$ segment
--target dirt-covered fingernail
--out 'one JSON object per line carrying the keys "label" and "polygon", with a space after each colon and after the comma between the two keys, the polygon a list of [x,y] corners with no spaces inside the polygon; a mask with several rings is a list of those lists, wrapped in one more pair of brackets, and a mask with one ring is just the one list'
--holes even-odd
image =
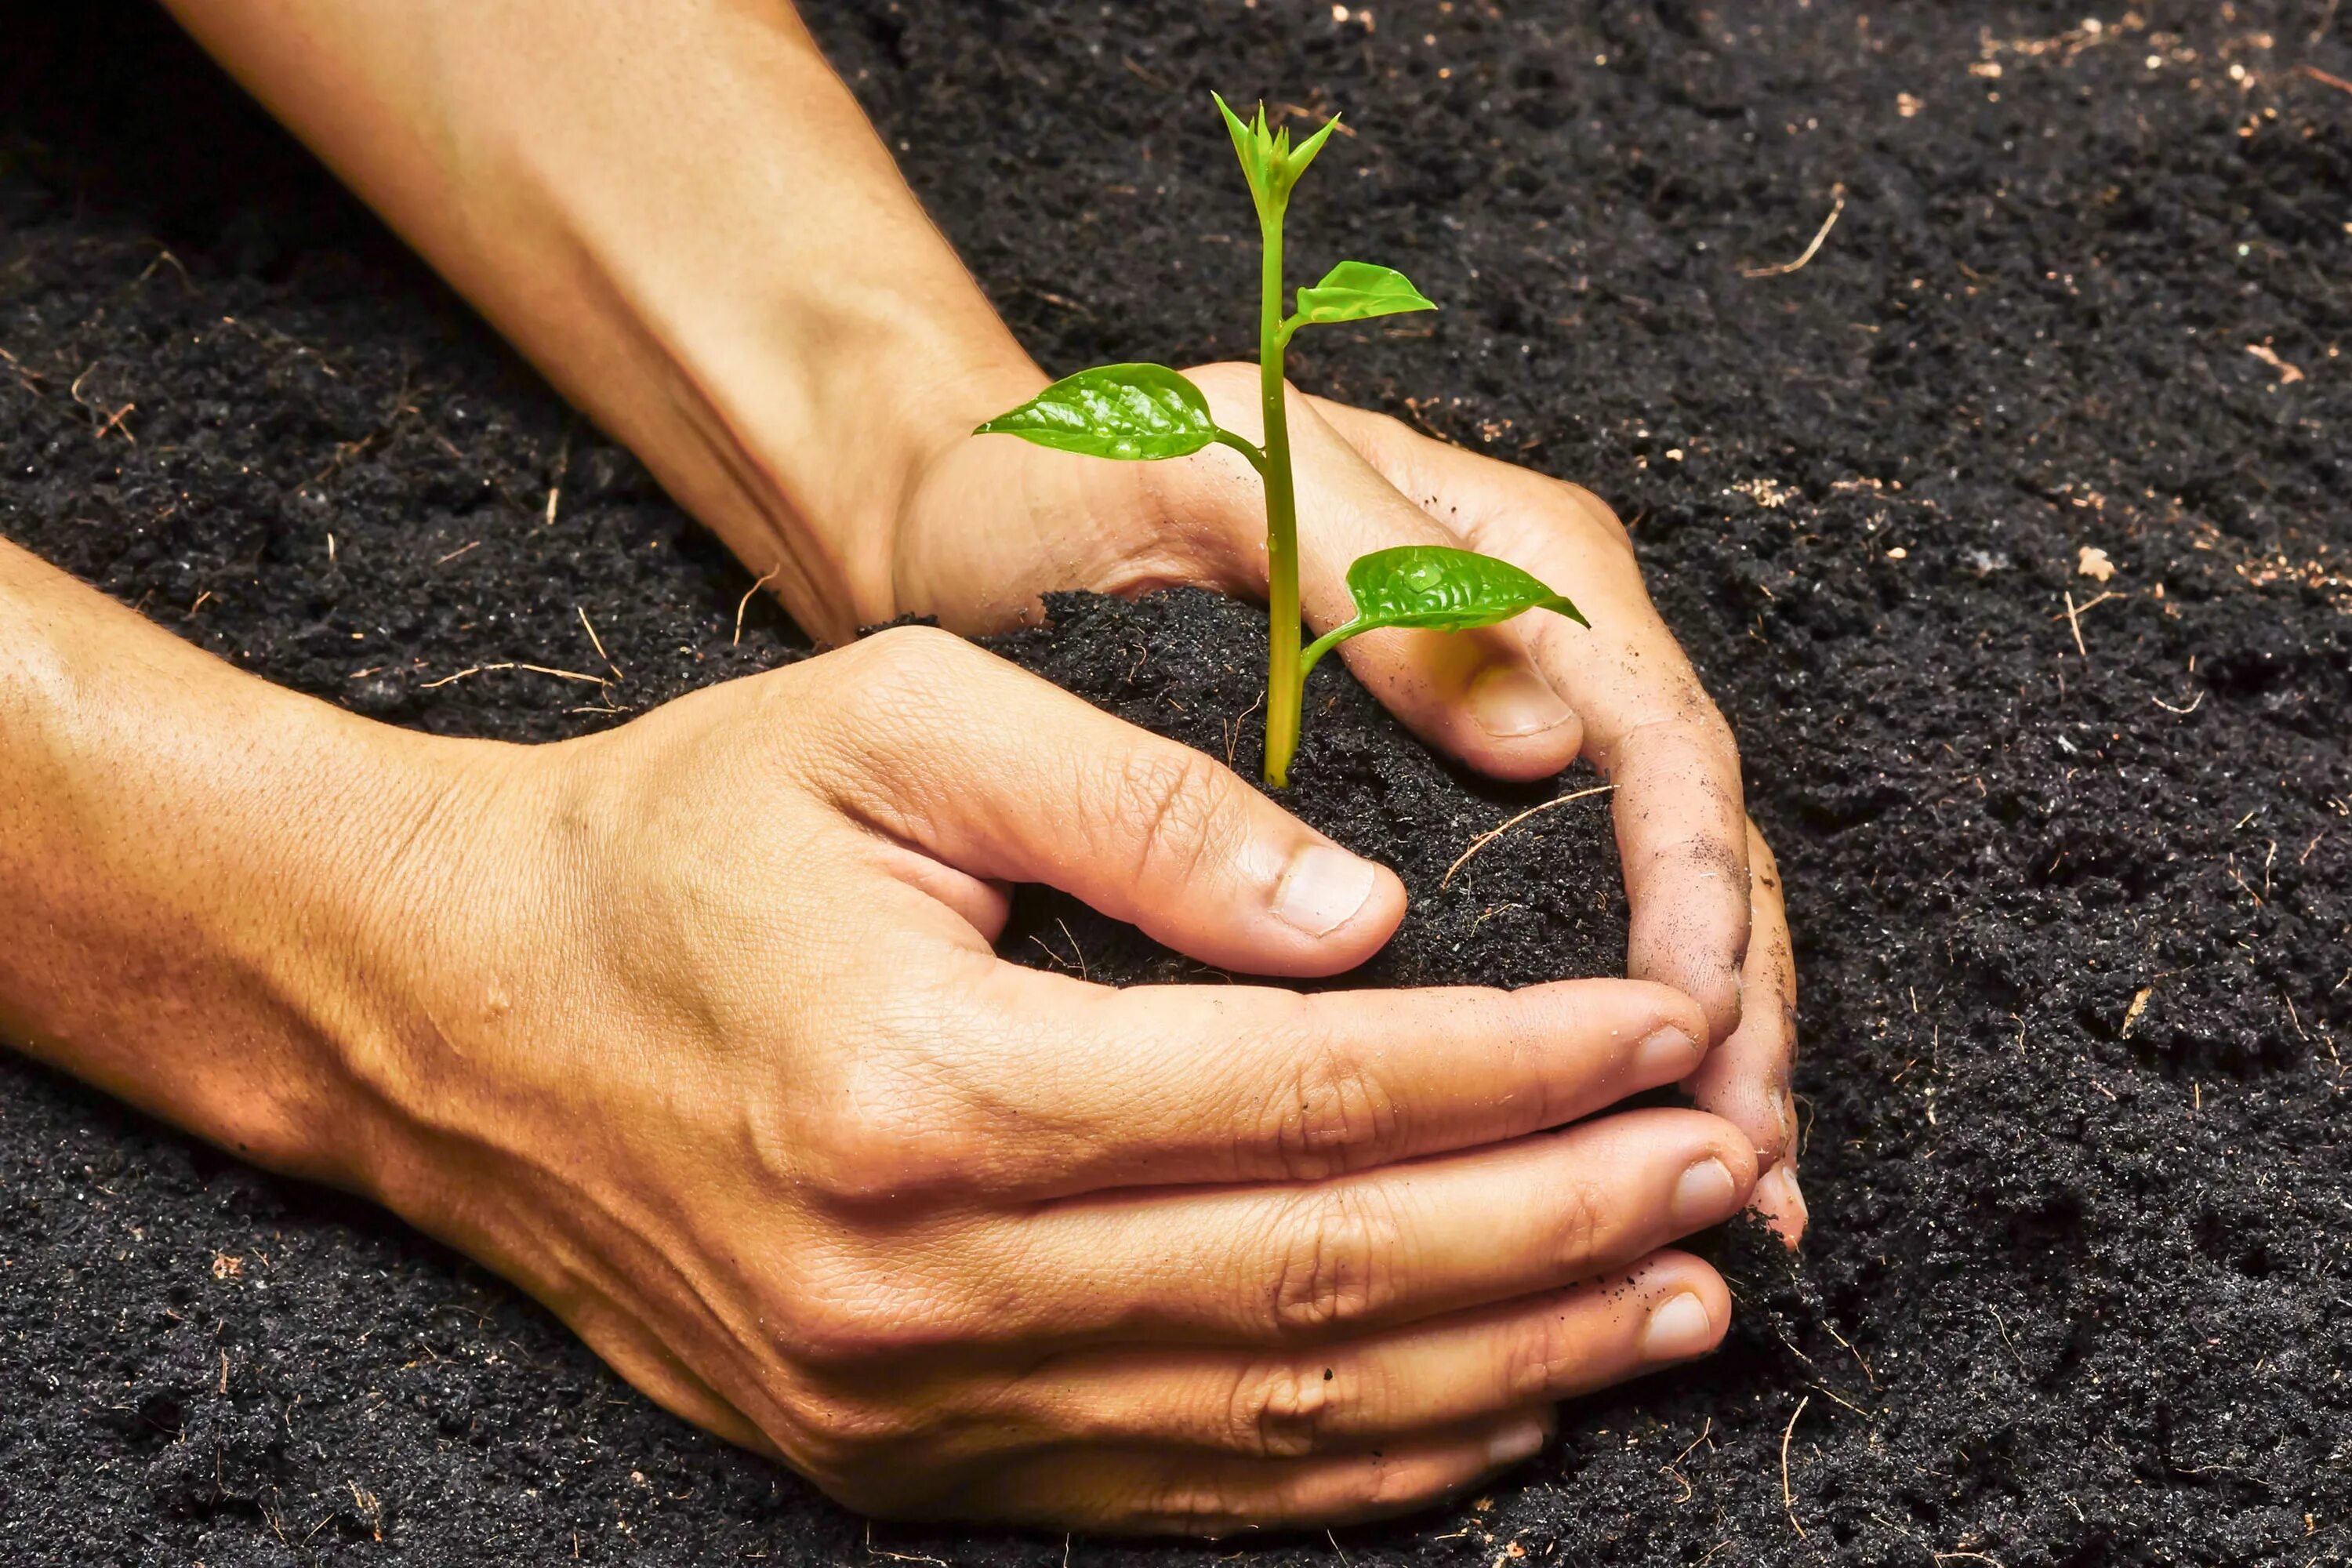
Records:
{"label": "dirt-covered fingernail", "polygon": [[1729,1169],[1718,1159],[1709,1157],[1691,1166],[1678,1179],[1672,1198],[1671,1212],[1674,1222],[1686,1232],[1708,1226],[1727,1216],[1737,1198],[1737,1184]]}
{"label": "dirt-covered fingernail", "polygon": [[1370,900],[1377,881],[1373,864],[1330,845],[1312,845],[1295,857],[1276,889],[1272,911],[1278,920],[1310,936],[1322,938],[1346,924]]}
{"label": "dirt-covered fingernail", "polygon": [[1702,1054],[1699,1043],[1683,1029],[1669,1025],[1647,1036],[1636,1047],[1633,1060],[1634,1074],[1643,1082],[1665,1082],[1680,1079],[1696,1067]]}
{"label": "dirt-covered fingernail", "polygon": [[1497,739],[1518,739],[1557,729],[1573,718],[1575,713],[1541,677],[1522,666],[1496,663],[1485,668],[1473,679],[1466,695],[1467,708],[1484,730]]}
{"label": "dirt-covered fingernail", "polygon": [[1645,1360],[1659,1362],[1685,1360],[1703,1353],[1712,1347],[1716,1337],[1715,1327],[1703,1301],[1695,1293],[1681,1292],[1653,1310],[1643,1333],[1641,1351]]}
{"label": "dirt-covered fingernail", "polygon": [[1792,1157],[1775,1166],[1758,1182],[1751,1198],[1752,1206],[1765,1215],[1790,1220],[1800,1231],[1809,1224],[1809,1210],[1797,1176]]}

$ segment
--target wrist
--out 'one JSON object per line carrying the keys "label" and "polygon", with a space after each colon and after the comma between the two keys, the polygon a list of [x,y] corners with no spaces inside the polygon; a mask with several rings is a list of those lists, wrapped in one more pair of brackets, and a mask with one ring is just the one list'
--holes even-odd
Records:
{"label": "wrist", "polygon": [[498,928],[536,929],[539,911],[519,873],[530,868],[511,831],[537,749],[423,735],[334,713],[336,734],[321,738],[322,772],[307,787],[318,798],[339,803],[333,820],[303,836],[315,841],[284,878],[292,907],[248,963],[267,973],[302,1027],[305,1130],[294,1151],[308,1173],[381,1198],[446,1094],[456,1088],[472,1023],[505,1010]]}
{"label": "wrist", "polygon": [[358,1110],[348,1043],[369,1037],[394,992],[379,932],[415,844],[437,832],[449,798],[415,762],[419,741],[233,671],[11,548],[0,543],[0,617],[16,630],[0,650],[0,883],[18,891],[0,907],[0,1033],[32,1054],[258,1163],[329,1181],[352,1183]]}
{"label": "wrist", "polygon": [[[569,395],[635,454],[816,637],[834,643],[905,611],[894,590],[895,529],[908,496],[937,453],[1045,380],[918,205],[849,93],[787,11],[746,39],[698,6],[633,24],[624,10],[598,26],[658,27],[663,42],[630,32],[709,101],[688,117],[641,72],[611,83],[614,99],[632,115],[717,121],[685,146],[605,117],[576,133],[549,135],[547,126],[583,123],[569,99],[512,100],[467,186],[478,263],[469,289]],[[466,83],[455,119],[501,100],[501,81]]]}
{"label": "wrist", "polygon": [[[758,477],[756,543],[742,545],[713,521],[753,575],[775,574],[774,588],[802,627],[825,642],[845,643],[858,628],[939,608],[908,593],[906,563],[915,500],[984,419],[1033,395],[1046,378],[1006,335],[1001,343],[981,342],[962,324],[908,321],[907,311],[885,324],[877,314],[861,329],[846,329],[833,341],[856,346],[847,355],[777,353],[712,380],[713,396],[745,412],[728,460]],[[778,384],[787,380],[811,392],[783,396]],[[716,510],[697,510],[709,522]]]}
{"label": "wrist", "polygon": [[862,623],[895,616],[891,527],[905,491],[941,441],[999,411],[998,388],[1011,376],[1025,398],[1042,380],[913,196],[849,92],[790,10],[710,0],[614,0],[551,16],[531,0],[471,0],[406,7],[304,6],[297,26],[276,0],[173,0],[189,26],[570,396],[638,458],[822,638],[843,641]]}

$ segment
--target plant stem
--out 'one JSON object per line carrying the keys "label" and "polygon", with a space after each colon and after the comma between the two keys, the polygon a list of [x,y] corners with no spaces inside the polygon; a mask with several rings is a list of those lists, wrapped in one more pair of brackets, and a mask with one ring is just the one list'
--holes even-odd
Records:
{"label": "plant stem", "polygon": [[1282,208],[1260,212],[1263,253],[1260,352],[1265,463],[1263,470],[1267,512],[1269,646],[1264,773],[1267,784],[1286,788],[1288,769],[1298,742],[1303,695],[1300,647],[1301,619],[1295,489],[1287,433],[1284,365]]}
{"label": "plant stem", "polygon": [[1300,658],[1298,679],[1302,693],[1305,680],[1320,659],[1341,642],[1365,629],[1359,620],[1352,620],[1330,630],[1307,646]]}

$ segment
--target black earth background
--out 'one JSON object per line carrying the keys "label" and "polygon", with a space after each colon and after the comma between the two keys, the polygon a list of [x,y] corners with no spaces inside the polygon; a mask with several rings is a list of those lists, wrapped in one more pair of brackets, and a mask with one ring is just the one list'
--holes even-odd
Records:
{"label": "black earth background", "polygon": [[[1662,605],[1742,736],[1752,808],[1782,855],[1803,979],[1805,1177],[1816,1229],[1796,1276],[1738,1235],[1725,1245],[1743,1311],[1727,1351],[1703,1367],[1570,1408],[1562,1440],[1512,1480],[1414,1521],[1245,1544],[1268,1564],[2339,1564],[2352,1559],[2352,39],[2335,0],[1868,5],[1854,0],[1608,0],[1591,5],[965,4],[818,0],[808,10],[944,227],[1046,365],[1246,354],[1255,251],[1209,87],[1350,117],[1299,200],[1292,242],[1301,271],[1349,255],[1401,265],[1446,310],[1402,327],[1305,339],[1299,380],[1601,490],[1627,516]],[[143,4],[52,0],[0,19],[0,530],[236,664],[368,714],[439,732],[551,740],[704,684],[804,657],[804,645],[751,584],[615,448],[584,426]],[[368,1206],[254,1172],[52,1075],[0,1060],[0,1560],[9,1563],[1202,1563],[1234,1551],[878,1527],[651,1408],[529,1300]],[[1603,840],[1568,807],[1434,887],[1468,837],[1543,793],[1478,790],[1401,743],[1341,678],[1318,676],[1308,807],[1407,870],[1418,907],[1389,975],[1521,981],[1573,968],[1615,930]],[[1251,612],[1180,596],[1130,610],[1077,600],[1009,649],[1110,706],[1212,747],[1254,694]],[[1030,958],[1133,975],[1161,961],[1038,900],[1013,940]],[[477,665],[594,667],[584,610],[624,677],[604,689]],[[1843,216],[1802,270],[1743,276],[1801,253],[1843,189]]]}

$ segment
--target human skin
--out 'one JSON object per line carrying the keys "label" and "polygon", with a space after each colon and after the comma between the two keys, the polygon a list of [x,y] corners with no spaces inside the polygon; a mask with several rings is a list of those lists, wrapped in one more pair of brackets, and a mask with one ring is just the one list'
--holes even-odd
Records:
{"label": "human skin", "polygon": [[[1730,737],[1649,605],[1622,528],[1585,492],[1424,441],[1380,416],[1297,399],[1308,616],[1338,619],[1339,570],[1360,550],[1452,531],[1573,591],[1603,630],[1363,637],[1347,650],[1355,671],[1421,731],[1494,773],[1542,777],[1581,751],[1617,782],[1640,982],[1304,1002],[1272,992],[1102,994],[1047,977],[977,982],[1007,879],[1054,881],[1206,960],[1304,976],[1348,968],[1393,928],[1402,889],[1370,868],[1372,906],[1303,940],[1267,927],[1306,830],[1213,765],[1108,722],[945,637],[893,636],[671,706],[599,740],[531,751],[405,736],[259,687],[0,546],[0,871],[37,895],[0,915],[0,1026],[39,1055],[267,1164],[364,1191],[530,1288],[656,1399],[878,1511],[1210,1531],[1410,1508],[1525,1449],[1554,1399],[1706,1348],[1728,1315],[1712,1271],[1657,1247],[1752,1196],[1792,1240],[1801,1226],[1786,1081],[1794,995],[1776,874],[1742,817]],[[572,394],[640,454],[822,636],[911,609],[971,630],[1019,620],[1054,586],[1263,588],[1255,496],[1240,464],[1096,465],[964,433],[1044,384],[917,208],[849,99],[786,10],[704,0],[547,11],[515,0],[385,8],[305,0],[183,0],[183,16]],[[1675,1079],[1717,1113],[1642,1111],[1537,1135]],[[1202,368],[1223,422],[1247,431],[1254,369]],[[1721,1165],[1722,1204],[1676,1206],[1680,1173]],[[1064,1126],[1072,1074],[1123,1090]],[[1062,838],[1075,800],[1093,801],[1091,863]],[[1691,1044],[1628,1064],[1667,1012]],[[898,754],[842,746],[843,727],[901,739]],[[1176,1102],[1128,1104],[1124,1090],[1158,1072]],[[1150,873],[1172,847],[1200,881]]]}
{"label": "human skin", "polygon": [[[1186,582],[1264,596],[1263,498],[1244,460],[1222,447],[1171,463],[1108,464],[969,432],[1047,383],[926,216],[851,95],[783,0],[165,0],[194,34],[573,399],[634,451],[822,639],[913,614],[974,634],[1036,616],[1041,593],[1071,587],[1127,594]],[[1717,1047],[1689,1086],[1699,1103],[1747,1129],[1766,1171],[1757,1205],[1793,1244],[1806,1220],[1793,1155],[1794,978],[1774,872],[1746,819],[1734,738],[1652,605],[1619,519],[1591,492],[1429,440],[1386,416],[1293,395],[1305,613],[1317,633],[1351,616],[1344,566],[1366,550],[1415,542],[1458,542],[1511,561],[1571,595],[1593,621],[1589,634],[1540,615],[1472,634],[1391,631],[1354,638],[1339,650],[1355,675],[1417,731],[1485,773],[1517,780],[1547,777],[1580,754],[1607,774],[1631,912],[1628,971],[1697,998]],[[1258,428],[1255,366],[1197,368],[1221,425],[1247,436]]]}
{"label": "human skin", "polygon": [[895,630],[778,672],[709,688],[600,736],[533,748],[383,727],[239,673],[4,542],[0,551],[0,1036],[260,1164],[362,1192],[522,1284],[641,1389],[685,1418],[791,1463],[844,1502],[876,1513],[1201,1533],[1351,1520],[1428,1503],[1534,1451],[1559,1398],[1707,1352],[1728,1322],[1728,1292],[1710,1267],[1665,1245],[1741,1207],[1758,1170],[1746,1132],[1698,1110],[1592,1113],[1689,1074],[1705,1052],[1702,1009],[1662,984],[1608,978],[1499,989],[1297,993],[1265,985],[1102,987],[998,958],[1010,881],[1055,884],[1206,963],[1300,977],[1344,971],[1388,939],[1405,904],[1394,875],[1323,840],[1213,760],[1124,724],[943,632]]}

